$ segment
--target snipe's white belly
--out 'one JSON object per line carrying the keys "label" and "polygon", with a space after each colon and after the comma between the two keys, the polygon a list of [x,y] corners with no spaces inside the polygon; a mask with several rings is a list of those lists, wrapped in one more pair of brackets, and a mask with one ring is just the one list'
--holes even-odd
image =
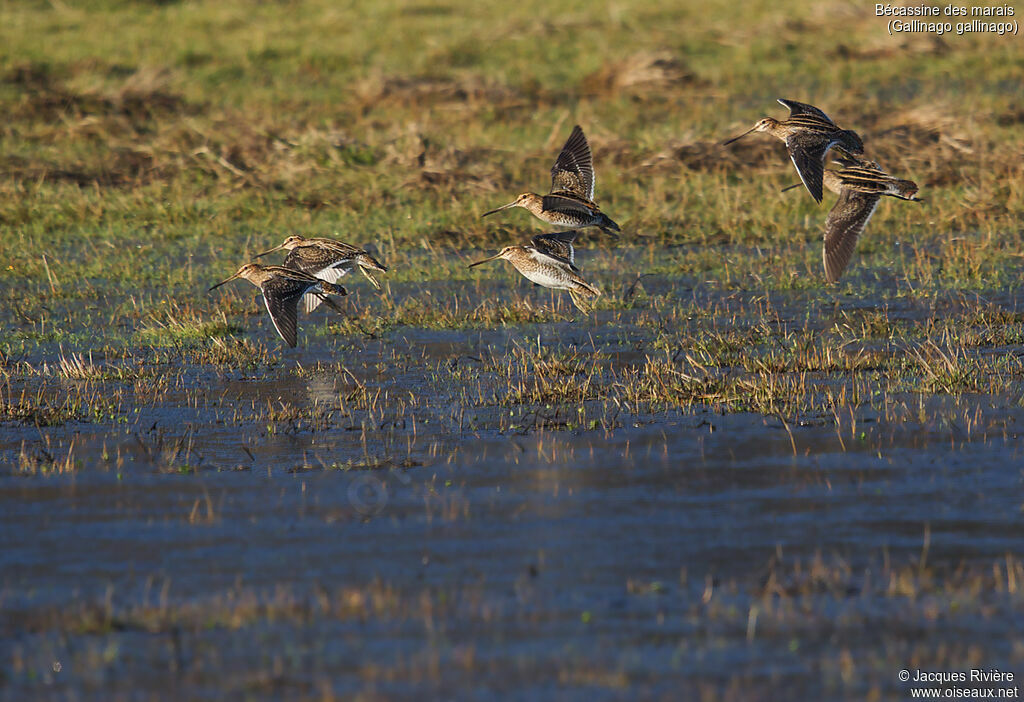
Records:
{"label": "snipe's white belly", "polygon": [[541,267],[519,268],[520,273],[530,281],[546,288],[559,289],[570,289],[570,276],[567,272],[555,267],[546,267]]}

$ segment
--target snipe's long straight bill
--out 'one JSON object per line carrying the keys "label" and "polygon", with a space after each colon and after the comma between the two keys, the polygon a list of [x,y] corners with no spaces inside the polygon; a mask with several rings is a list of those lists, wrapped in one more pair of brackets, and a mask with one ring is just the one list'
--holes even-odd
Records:
{"label": "snipe's long straight bill", "polygon": [[516,206],[517,202],[515,201],[495,209],[487,212],[481,215],[481,218],[491,215],[496,213]]}
{"label": "snipe's long straight bill", "polygon": [[381,290],[381,286],[379,282],[368,272],[368,270],[360,266],[359,268],[363,275],[369,280],[376,290]]}
{"label": "snipe's long straight bill", "polygon": [[236,274],[227,279],[216,284],[212,286],[208,289],[208,292],[212,291],[218,288],[227,283],[237,279],[241,276],[236,273]]}
{"label": "snipe's long straight bill", "polygon": [[740,135],[736,137],[730,139],[722,143],[722,147],[733,143],[753,132],[756,131],[756,127],[754,127]]}
{"label": "snipe's long straight bill", "polygon": [[255,258],[259,258],[279,250],[283,249],[285,245],[282,244],[263,252],[256,254]]}
{"label": "snipe's long straight bill", "polygon": [[491,257],[472,263],[468,267],[470,268],[481,265],[483,264],[500,258],[501,254],[500,253]]}

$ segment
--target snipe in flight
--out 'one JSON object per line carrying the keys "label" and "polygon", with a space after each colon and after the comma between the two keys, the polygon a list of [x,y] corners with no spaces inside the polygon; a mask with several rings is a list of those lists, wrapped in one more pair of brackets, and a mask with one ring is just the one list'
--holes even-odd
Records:
{"label": "snipe in flight", "polygon": [[210,291],[236,279],[244,279],[261,289],[267,310],[276,330],[288,346],[295,348],[297,341],[297,306],[300,299],[307,293],[318,295],[333,305],[327,298],[327,294],[347,295],[345,288],[326,281],[299,270],[282,266],[266,266],[254,263],[250,263],[243,266],[231,277],[212,286]]}
{"label": "snipe in flight", "polygon": [[820,109],[811,105],[787,99],[777,100],[791,111],[788,120],[781,121],[768,117],[759,121],[748,131],[723,143],[728,145],[753,132],[765,132],[784,141],[792,161],[804,185],[813,198],[820,203],[823,196],[823,175],[825,158],[831,148],[838,146],[851,154],[863,154],[863,144],[859,136],[852,130],[841,129]]}
{"label": "snipe in flight", "polygon": [[[883,196],[918,202],[923,201],[915,196],[919,188],[915,182],[896,178],[887,174],[876,162],[848,155],[836,160],[843,167],[839,170],[826,169],[823,174],[824,185],[831,191],[839,195],[825,222],[823,257],[826,282],[837,283],[854,253],[858,239],[866,227]],[[800,186],[796,184],[785,190]]]}
{"label": "snipe in flight", "polygon": [[514,207],[522,207],[546,223],[578,229],[594,225],[615,238],[620,230],[620,226],[603,213],[594,201],[595,179],[591,149],[581,127],[576,125],[551,170],[552,183],[551,191],[543,196],[530,192],[522,193],[515,201],[485,213],[483,217]]}
{"label": "snipe in flight", "polygon": [[[258,254],[258,258],[282,249],[289,251],[283,263],[284,266],[305,272],[329,283],[334,283],[357,267],[376,288],[380,291],[380,284],[368,271],[387,272],[388,268],[364,250],[343,242],[326,238],[310,238],[297,235],[293,235],[286,238],[284,242],[278,246]],[[302,301],[304,312],[308,314],[314,310],[324,298],[313,291],[304,295]]]}
{"label": "snipe in flight", "polygon": [[579,269],[575,264],[573,242],[577,232],[567,231],[534,236],[531,241],[532,245],[507,246],[494,256],[472,263],[471,268],[496,259],[506,259],[525,277],[532,282],[543,287],[568,291],[574,304],[582,313],[589,314],[592,310],[592,300],[601,295],[600,290],[585,281],[579,274]]}

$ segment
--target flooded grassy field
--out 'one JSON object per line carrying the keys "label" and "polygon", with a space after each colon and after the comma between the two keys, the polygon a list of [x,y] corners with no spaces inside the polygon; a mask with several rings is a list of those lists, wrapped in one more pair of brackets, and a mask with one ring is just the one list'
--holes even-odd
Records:
{"label": "flooded grassy field", "polygon": [[[674,697],[684,694],[712,699],[902,698],[908,689],[894,677],[900,668],[996,667],[1012,671],[1022,660],[1022,501],[1020,316],[1014,296],[963,294],[837,300],[818,291],[771,294],[724,291],[694,280],[644,278],[640,291],[581,320],[561,298],[507,275],[465,285],[394,286],[386,303],[363,285],[350,317],[317,311],[305,325],[303,347],[283,353],[259,302],[239,291],[240,332],[142,354],[75,356],[51,342],[32,347],[36,366],[9,357],[6,406],[35,412],[0,426],[3,580],[3,690],[8,697],[101,699],[240,697],[410,699],[451,696]],[[426,295],[452,324],[371,324],[373,319],[399,318]],[[950,344],[949,318],[972,319],[971,338]]]}
{"label": "flooded grassy field", "polygon": [[[64,2],[0,4],[0,519],[0,700],[301,699],[496,699],[909,700],[900,671],[997,670],[1024,674],[1024,304],[1021,218],[1024,213],[1024,115],[1018,101],[1024,58],[1013,36],[887,36],[884,21],[849,3],[751,3],[749,7],[565,2],[557,11],[536,1],[503,8],[498,32],[493,6],[465,3]],[[778,110],[777,96],[812,101],[863,136],[869,153],[896,176],[915,180],[925,203],[883,202],[839,286],[822,284],[821,237],[832,195],[819,207],[803,192],[779,193],[796,178],[782,143],[756,135],[723,149],[721,142]],[[592,315],[580,315],[565,294],[532,286],[502,261],[470,270],[467,265],[542,230],[522,210],[479,219],[523,190],[545,188],[553,155],[577,122],[593,144],[601,208],[623,226],[621,240],[582,234],[576,261],[602,294]],[[298,348],[285,348],[251,285],[206,289],[294,232],[366,245],[389,267],[379,292],[359,275],[342,279],[351,294],[300,318]]]}

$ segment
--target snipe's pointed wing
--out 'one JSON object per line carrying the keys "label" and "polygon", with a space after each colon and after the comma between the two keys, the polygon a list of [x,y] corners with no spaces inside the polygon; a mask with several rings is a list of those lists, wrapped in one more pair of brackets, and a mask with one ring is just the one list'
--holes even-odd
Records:
{"label": "snipe's pointed wing", "polygon": [[848,264],[856,248],[858,238],[864,230],[878,205],[880,195],[873,193],[865,193],[845,188],[826,219],[824,241],[823,258],[826,280],[830,283],[837,282]]}
{"label": "snipe's pointed wing", "polygon": [[297,342],[297,307],[299,300],[308,289],[313,286],[307,281],[299,280],[283,276],[275,276],[266,281],[262,287],[265,304],[276,330],[288,346],[295,347]]}
{"label": "snipe's pointed wing", "polygon": [[340,254],[348,254],[355,255],[362,250],[358,247],[353,245],[336,239],[326,238],[317,238],[310,240],[319,246],[332,249],[336,251]]}
{"label": "snipe's pointed wing", "polygon": [[567,194],[550,194],[542,197],[542,210],[550,212],[555,212],[586,221],[600,210],[592,202]]}
{"label": "snipe's pointed wing", "polygon": [[[350,263],[348,259],[344,259],[331,266],[312,272],[317,278],[330,283],[335,283],[350,272]],[[302,296],[302,304],[304,313],[308,314],[315,310],[325,299],[321,293],[308,292]]]}
{"label": "snipe's pointed wing", "polygon": [[342,250],[320,246],[304,246],[293,249],[285,259],[283,265],[313,275],[317,275],[326,269],[341,265],[350,264],[354,254]]}
{"label": "snipe's pointed wing", "polygon": [[301,305],[304,312],[308,314],[317,308],[322,303],[326,303],[332,309],[337,312],[342,313],[343,309],[333,302],[327,294],[313,290],[311,290],[303,295],[301,301]]}
{"label": "snipe's pointed wing", "polygon": [[816,132],[807,132],[801,131],[790,135],[785,141],[792,161],[804,185],[813,198],[818,202],[822,201],[823,192],[824,158],[832,143],[829,135]]}
{"label": "snipe's pointed wing", "polygon": [[591,150],[582,129],[576,125],[551,170],[552,182],[551,193],[565,192],[586,200],[594,200],[595,178]]}
{"label": "snipe's pointed wing", "polygon": [[830,117],[820,109],[811,105],[792,100],[779,98],[778,102],[790,110],[790,118],[799,115],[813,115],[834,124]]}
{"label": "snipe's pointed wing", "polygon": [[576,236],[576,231],[564,231],[534,236],[531,241],[538,252],[568,266],[575,271],[580,271],[575,264],[573,243]]}
{"label": "snipe's pointed wing", "polygon": [[323,295],[315,292],[311,292],[303,294],[301,301],[304,314],[311,314],[325,299]]}

